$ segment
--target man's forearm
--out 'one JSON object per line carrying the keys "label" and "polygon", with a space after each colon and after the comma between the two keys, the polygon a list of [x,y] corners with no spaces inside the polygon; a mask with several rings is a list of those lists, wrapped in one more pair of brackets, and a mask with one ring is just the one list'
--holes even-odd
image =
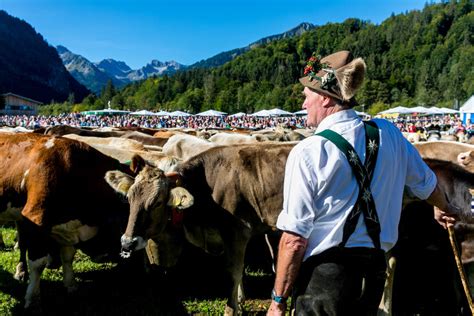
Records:
{"label": "man's forearm", "polygon": [[298,235],[284,232],[280,240],[275,283],[274,289],[277,295],[287,297],[291,294],[292,288],[298,274],[302,261],[307,245],[307,239],[306,239]]}
{"label": "man's forearm", "polygon": [[[307,245],[307,239],[292,233],[284,232],[280,240],[274,289],[274,294],[281,297],[288,298],[290,295],[301,265]],[[266,315],[285,315],[286,303],[278,303],[273,300]]]}

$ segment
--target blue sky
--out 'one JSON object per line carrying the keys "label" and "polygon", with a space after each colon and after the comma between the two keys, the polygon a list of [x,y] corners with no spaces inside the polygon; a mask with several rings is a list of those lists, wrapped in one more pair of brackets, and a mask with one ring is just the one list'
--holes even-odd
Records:
{"label": "blue sky", "polygon": [[355,17],[379,24],[393,13],[397,14],[422,9],[426,0],[299,0],[166,0],[0,0],[0,8],[32,25],[52,45],[62,45],[94,62],[107,58],[124,61],[134,69],[142,67],[153,59],[164,61],[172,60],[188,65],[227,50],[245,46],[263,37],[284,32],[303,22],[309,22],[319,26],[331,22],[341,22],[350,17]]}

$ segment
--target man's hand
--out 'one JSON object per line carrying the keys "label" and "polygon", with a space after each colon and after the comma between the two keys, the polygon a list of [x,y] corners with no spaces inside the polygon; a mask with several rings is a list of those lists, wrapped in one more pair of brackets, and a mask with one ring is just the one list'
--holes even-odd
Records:
{"label": "man's hand", "polygon": [[447,229],[447,227],[454,226],[455,222],[457,221],[457,217],[456,215],[452,213],[448,213],[442,210],[435,206],[434,207],[434,217],[437,222],[445,229]]}
{"label": "man's hand", "polygon": [[286,311],[286,304],[278,303],[272,300],[270,307],[267,312],[267,316],[280,316],[280,315],[284,316]]}

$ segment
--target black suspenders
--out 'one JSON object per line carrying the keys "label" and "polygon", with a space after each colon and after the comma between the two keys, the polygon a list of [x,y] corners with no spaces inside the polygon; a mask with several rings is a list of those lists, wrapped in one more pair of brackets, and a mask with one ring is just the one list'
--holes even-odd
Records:
{"label": "black suspenders", "polygon": [[380,249],[380,235],[381,229],[375,205],[370,187],[371,182],[375,168],[379,144],[379,130],[374,122],[370,121],[364,122],[366,138],[366,155],[365,164],[362,164],[356,152],[350,143],[345,140],[341,135],[331,130],[327,129],[317,134],[315,134],[326,138],[336,145],[345,155],[354,173],[359,185],[359,193],[357,201],[354,207],[351,211],[345,223],[343,230],[343,239],[339,246],[344,247],[349,237],[354,231],[356,227],[358,219],[362,212],[368,233],[374,244],[375,248]]}

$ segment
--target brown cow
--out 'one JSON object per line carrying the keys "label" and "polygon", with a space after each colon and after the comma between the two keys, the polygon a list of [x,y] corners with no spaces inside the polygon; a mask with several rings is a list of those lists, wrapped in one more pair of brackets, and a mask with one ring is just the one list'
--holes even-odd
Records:
{"label": "brown cow", "polygon": [[453,163],[457,163],[463,167],[470,172],[474,172],[474,163],[471,163],[472,159],[470,157],[474,156],[474,146],[457,142],[441,141],[434,142],[430,142],[420,143],[413,144],[423,158],[434,159],[449,161]]}
{"label": "brown cow", "polygon": [[[232,314],[238,311],[240,302],[244,299],[242,284],[245,249],[252,235],[263,234],[272,231],[276,224],[276,219],[281,210],[283,199],[282,195],[284,170],[287,157],[294,144],[273,144],[243,145],[212,148],[182,163],[177,169],[185,188],[194,196],[194,205],[184,212],[183,226],[186,237],[191,243],[213,254],[224,252],[228,270],[234,283],[228,294],[226,314]],[[125,187],[122,183],[129,183],[130,189],[127,196],[131,205],[131,213],[128,227],[122,239],[122,246],[127,252],[139,249],[145,245],[143,241],[160,232],[168,221],[162,221],[170,216],[164,209],[164,205],[159,203],[160,195],[166,196],[166,191],[169,187],[168,180],[163,173],[158,173],[147,167],[143,169],[135,179],[119,172],[108,172],[106,178],[113,187]],[[184,200],[189,199],[188,194],[183,194]],[[147,218],[148,214],[154,218]]]}
{"label": "brown cow", "polygon": [[[53,137],[34,134],[19,134],[15,135],[0,135],[0,212],[4,212],[7,206],[21,208],[22,219],[19,223],[20,238],[26,247],[28,254],[30,273],[30,279],[25,298],[25,308],[39,298],[40,285],[40,276],[48,261],[48,255],[59,245],[64,277],[64,283],[68,290],[73,290],[75,286],[72,268],[72,261],[76,247],[96,245],[103,242],[107,251],[113,251],[113,243],[109,240],[116,235],[120,236],[120,227],[126,223],[129,207],[107,184],[104,179],[105,171],[118,169],[125,173],[130,173],[127,165],[122,165],[116,160],[106,156],[84,143],[60,137]],[[91,253],[99,248],[86,248]]]}

